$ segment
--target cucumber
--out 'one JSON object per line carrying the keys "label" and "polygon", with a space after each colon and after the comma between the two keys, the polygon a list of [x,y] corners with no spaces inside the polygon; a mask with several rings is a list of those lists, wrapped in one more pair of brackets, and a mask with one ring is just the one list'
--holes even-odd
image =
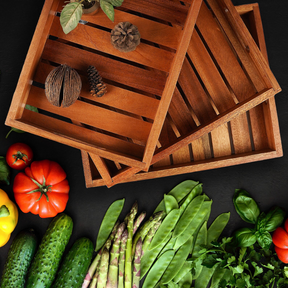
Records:
{"label": "cucumber", "polygon": [[17,234],[9,248],[8,255],[4,267],[0,285],[1,288],[24,288],[25,282],[29,267],[31,263],[35,253],[38,244],[38,240],[33,230],[24,230]]}
{"label": "cucumber", "polygon": [[57,274],[56,280],[52,286],[54,288],[81,288],[86,275],[93,256],[94,248],[92,241],[86,237],[82,237],[75,241],[72,247],[64,258],[64,259]]}
{"label": "cucumber", "polygon": [[71,217],[63,213],[57,215],[50,223],[42,239],[38,249],[32,262],[29,270],[27,279],[26,284],[26,288],[50,288],[54,280],[63,254],[71,236],[73,228],[73,222]]}

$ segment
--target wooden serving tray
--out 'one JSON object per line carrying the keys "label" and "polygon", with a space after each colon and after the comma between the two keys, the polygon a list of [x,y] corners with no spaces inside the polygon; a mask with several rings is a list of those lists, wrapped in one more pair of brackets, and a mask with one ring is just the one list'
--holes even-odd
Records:
{"label": "wooden serving tray", "polygon": [[[106,185],[109,187],[120,182],[130,182],[169,176],[211,169],[252,162],[279,157],[283,155],[281,140],[274,96],[268,100],[251,109],[247,112],[236,117],[228,123],[222,125],[174,152],[170,155],[156,162],[150,167],[149,172],[139,172],[135,174],[136,170],[114,162],[105,160],[92,154],[81,151],[82,156],[85,179],[87,187],[94,187]],[[256,43],[259,47],[264,57],[268,60],[260,12],[258,4],[249,4],[236,7],[237,11],[241,16]],[[161,136],[171,136],[167,122],[171,121],[171,116],[177,107],[173,107],[174,94],[165,123]],[[131,177],[127,178],[123,177],[123,173],[132,172]],[[105,174],[105,168],[109,171]]]}
{"label": "wooden serving tray", "polygon": [[[82,20],[87,21],[86,25],[79,24],[75,30],[65,35],[60,25],[59,16],[65,0],[46,0],[20,76],[6,121],[7,125],[93,153],[105,158],[144,170],[148,169],[155,149],[185,56],[199,11],[202,0],[194,0],[184,6],[178,1],[148,0],[125,0],[122,6],[115,11],[115,22],[111,22],[101,9],[97,15],[83,16]],[[61,64],[66,64],[77,70],[82,77],[83,85],[80,97],[74,104],[67,108],[56,107],[50,104],[45,97],[44,88],[45,79],[51,70]],[[116,24],[125,20],[137,26],[141,36],[141,43],[134,51],[127,53],[120,52],[112,46],[110,33]],[[89,65],[94,65],[107,84],[108,92],[101,99],[90,95],[86,72]],[[40,109],[38,114],[24,108],[26,103]]]}

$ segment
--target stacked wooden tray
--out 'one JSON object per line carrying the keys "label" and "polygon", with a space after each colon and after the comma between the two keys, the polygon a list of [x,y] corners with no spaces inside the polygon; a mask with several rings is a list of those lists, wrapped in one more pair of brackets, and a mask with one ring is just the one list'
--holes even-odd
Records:
{"label": "stacked wooden tray", "polygon": [[[97,15],[81,17],[87,24],[79,24],[75,30],[65,36],[60,25],[59,15],[65,0],[46,0],[17,85],[6,121],[7,125],[81,149],[87,187],[103,185],[111,186],[121,182],[140,180],[138,175],[146,179],[188,172],[195,163],[204,165],[199,170],[239,163],[263,159],[271,152],[279,153],[279,142],[275,134],[276,122],[272,99],[266,106],[256,106],[273,97],[281,90],[266,61],[230,0],[187,0],[183,1],[143,0],[126,0],[115,12],[115,23],[111,22],[101,10]],[[47,100],[43,89],[46,77],[54,67],[64,63],[76,69],[82,77],[83,85],[80,97],[72,106],[65,108],[52,106]],[[134,52],[121,53],[111,45],[110,32],[116,24],[123,21],[129,21],[138,27],[141,35],[141,43]],[[108,91],[101,99],[90,95],[86,71],[89,65],[95,66],[108,87]],[[25,108],[25,103],[37,107],[39,114]]]}
{"label": "stacked wooden tray", "polygon": [[[149,172],[139,172],[126,179],[122,178],[121,171],[132,171],[132,169],[111,161],[101,159],[104,166],[109,169],[109,173],[105,175],[105,171],[101,166],[101,162],[97,156],[81,151],[85,178],[87,188],[107,185],[110,175],[112,175],[112,184],[108,184],[108,186],[121,182],[127,182],[144,180],[218,168],[279,157],[283,155],[276,107],[274,97],[273,97],[245,113],[236,117],[231,121],[222,125],[185,146],[179,149],[163,159],[156,162],[150,167]],[[236,7],[237,11],[245,23],[257,45],[258,45],[265,59],[268,59],[263,29],[260,12],[258,4],[251,4]],[[170,107],[167,116],[170,120],[170,110],[172,115],[174,107]],[[102,176],[99,171],[103,172]],[[173,105],[173,97],[171,106]],[[162,130],[162,137],[164,133]],[[98,171],[96,167],[97,162]]]}

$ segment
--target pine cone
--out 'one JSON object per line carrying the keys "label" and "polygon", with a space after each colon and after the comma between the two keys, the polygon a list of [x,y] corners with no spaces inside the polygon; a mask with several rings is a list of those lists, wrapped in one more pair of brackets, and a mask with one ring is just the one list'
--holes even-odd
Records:
{"label": "pine cone", "polygon": [[140,44],[140,40],[141,36],[136,26],[128,22],[120,22],[115,26],[111,32],[111,41],[113,46],[117,49],[122,52],[129,52],[135,50],[138,45]]}
{"label": "pine cone", "polygon": [[102,78],[99,74],[95,67],[90,65],[87,70],[89,83],[90,85],[90,92],[92,95],[93,96],[101,97],[107,92],[107,88],[105,84],[103,83]]}

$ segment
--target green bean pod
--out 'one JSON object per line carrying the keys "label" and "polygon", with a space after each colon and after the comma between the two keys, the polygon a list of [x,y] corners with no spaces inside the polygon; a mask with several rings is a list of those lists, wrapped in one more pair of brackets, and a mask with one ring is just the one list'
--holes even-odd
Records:
{"label": "green bean pod", "polygon": [[189,204],[180,217],[179,220],[176,225],[173,233],[173,237],[177,237],[182,233],[183,233],[195,216],[202,205],[204,201],[204,196],[202,195],[198,195],[200,196],[195,197]]}
{"label": "green bean pod", "polygon": [[154,288],[155,286],[161,278],[164,272],[169,265],[174,256],[175,252],[174,250],[168,250],[159,257],[148,273],[144,281],[143,286],[142,288]]}
{"label": "green bean pod", "polygon": [[177,274],[180,270],[184,264],[190,252],[191,247],[193,242],[193,237],[189,237],[191,238],[179,248],[176,253],[162,277],[161,281],[164,285],[165,284],[169,283]]}
{"label": "green bean pod", "polygon": [[160,245],[155,248],[151,250],[147,250],[144,254],[141,259],[141,267],[140,265],[141,271],[141,279],[144,277],[149,270],[150,268],[157,258],[159,254],[162,250],[163,248],[169,241],[171,239],[172,233],[171,233],[167,235],[166,238],[161,245]]}
{"label": "green bean pod", "polygon": [[225,271],[228,270],[219,266],[215,269],[215,270],[212,276],[212,278],[210,288],[215,288],[219,287],[219,284],[223,277],[225,273]]}
{"label": "green bean pod", "polygon": [[219,264],[215,264],[212,268],[209,268],[205,266],[203,266],[202,270],[199,276],[195,281],[195,288],[204,288],[208,287],[208,285],[212,277],[212,276],[218,265]]}
{"label": "green bean pod", "polygon": [[105,214],[101,223],[97,237],[95,251],[98,251],[104,244],[108,238],[116,223],[122,210],[124,205],[125,199],[121,199],[115,201],[110,205]]}
{"label": "green bean pod", "polygon": [[198,258],[200,255],[199,251],[202,250],[203,246],[206,245],[207,245],[207,221],[205,221],[201,227],[196,237],[195,241],[193,246],[194,246],[192,254],[192,258]]}
{"label": "green bean pod", "polygon": [[[194,198],[198,196],[202,193],[202,184],[199,184],[195,186],[187,196],[187,197],[183,199],[180,203],[180,207],[181,213],[182,214],[187,207]],[[205,196],[206,198],[206,195]]]}
{"label": "green bean pod", "polygon": [[[187,259],[184,263],[184,264],[180,270],[178,272],[173,279],[174,284],[175,283],[178,283],[187,273],[192,271],[193,266],[193,262],[191,261],[187,261]],[[170,281],[168,284],[171,283]]]}
{"label": "green bean pod", "polygon": [[[173,189],[167,194],[175,197],[178,203],[196,186],[199,182],[196,182],[192,180],[187,180],[182,182],[173,188]],[[165,211],[165,209],[164,198],[159,204],[155,210],[154,213],[161,211]]]}
{"label": "green bean pod", "polygon": [[190,271],[186,273],[183,278],[179,281],[178,286],[182,288],[190,288],[192,284],[193,277],[191,272]]}
{"label": "green bean pod", "polygon": [[155,234],[149,246],[150,251],[151,250],[161,244],[164,240],[167,235],[168,234],[173,230],[179,218],[180,212],[180,210],[178,209],[174,209],[166,216],[158,229]]}
{"label": "green bean pod", "polygon": [[211,247],[211,242],[217,240],[226,226],[230,218],[230,212],[226,213],[223,213],[218,216],[213,222],[210,226],[207,231],[207,243],[208,247]]}
{"label": "green bean pod", "polygon": [[164,195],[164,199],[165,209],[166,214],[170,214],[168,213],[170,212],[174,209],[178,209],[179,207],[178,203],[175,197],[171,195]]}

